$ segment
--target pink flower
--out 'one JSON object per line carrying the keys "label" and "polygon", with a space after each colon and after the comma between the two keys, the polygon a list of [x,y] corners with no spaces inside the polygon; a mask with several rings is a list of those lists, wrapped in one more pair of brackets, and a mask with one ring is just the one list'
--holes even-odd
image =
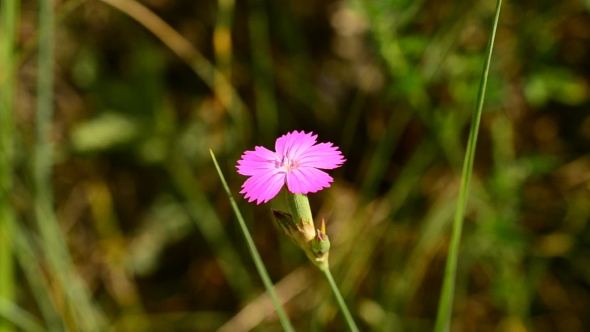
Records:
{"label": "pink flower", "polygon": [[333,178],[319,169],[333,169],[339,167],[345,160],[338,148],[331,143],[322,143],[316,144],[317,135],[309,133],[295,131],[282,136],[276,140],[275,147],[276,153],[261,146],[256,146],[254,151],[246,151],[238,162],[237,168],[240,175],[250,176],[242,186],[242,193],[249,202],[256,200],[258,205],[262,202],[267,202],[278,194],[283,185],[286,184],[289,191],[296,194],[304,194],[313,193],[330,186],[329,182],[333,182]]}

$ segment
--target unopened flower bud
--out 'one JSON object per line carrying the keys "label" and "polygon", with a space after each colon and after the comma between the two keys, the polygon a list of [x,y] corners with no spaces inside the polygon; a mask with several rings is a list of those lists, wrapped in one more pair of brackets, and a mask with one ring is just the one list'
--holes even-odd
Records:
{"label": "unopened flower bud", "polygon": [[318,229],[316,233],[316,237],[315,238],[312,242],[312,249],[316,257],[320,258],[327,254],[329,252],[330,246],[330,242],[328,236],[324,233],[323,233]]}

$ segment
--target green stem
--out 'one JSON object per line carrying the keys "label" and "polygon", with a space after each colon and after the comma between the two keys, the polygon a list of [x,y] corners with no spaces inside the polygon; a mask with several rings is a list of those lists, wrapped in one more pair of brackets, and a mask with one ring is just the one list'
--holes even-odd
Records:
{"label": "green stem", "polygon": [[274,141],[274,138],[278,132],[278,122],[277,102],[275,97],[273,71],[273,64],[272,53],[270,44],[269,23],[268,16],[265,10],[264,1],[260,0],[250,0],[248,22],[251,41],[253,84],[256,102],[256,116],[259,127],[258,133],[261,137],[262,142],[267,142]]}
{"label": "green stem", "polygon": [[[16,64],[15,49],[16,51],[17,21],[20,1],[14,0],[5,0],[0,6],[0,11],[2,15],[0,31],[0,298],[11,303],[15,300],[16,286],[14,268],[13,243],[13,234],[14,210],[11,202],[13,165],[14,126],[13,113],[15,90]],[[0,332],[7,332],[14,331],[14,326],[7,320],[0,318]]]}
{"label": "green stem", "polygon": [[445,273],[434,331],[439,332],[448,331],[450,328],[451,316],[453,304],[454,290],[456,275],[459,246],[469,187],[472,172],[475,153],[478,133],[483,106],[494,41],[499,18],[502,0],[497,0],[497,3],[493,25],[490,38],[488,43],[482,76],[479,89],[475,112],[471,124],[466,153],[463,166],[460,190],[457,204],[457,208],[453,224],[450,248],[446,264]]}
{"label": "green stem", "polygon": [[15,257],[19,263],[20,267],[23,271],[24,279],[28,284],[41,314],[47,326],[47,331],[65,331],[61,318],[56,310],[58,310],[51,298],[51,287],[45,277],[46,273],[39,264],[39,259],[42,255],[34,243],[31,231],[22,224],[16,223],[13,228],[14,246]]}
{"label": "green stem", "polygon": [[188,201],[187,210],[207,243],[214,252],[218,263],[230,287],[239,295],[241,299],[246,299],[251,296],[253,287],[253,282],[246,268],[232,243],[222,227],[222,223],[212,206],[205,195],[200,189],[198,181],[194,176],[191,171],[190,165],[182,158],[175,154],[169,159],[168,170],[170,175],[175,185]]}
{"label": "green stem", "polygon": [[350,312],[347,307],[345,302],[334,280],[329,268],[326,268],[321,270],[328,281],[328,282],[333,293],[336,298],[339,307],[344,316],[350,331],[355,332],[360,331],[356,325]]}
{"label": "green stem", "polygon": [[10,302],[0,297],[0,316],[13,323],[17,327],[19,328],[19,331],[32,332],[41,332],[46,331],[37,320],[34,316],[30,314],[26,311]]}
{"label": "green stem", "polygon": [[259,274],[270,298],[274,306],[282,326],[284,330],[290,332],[295,331],[287,315],[281,305],[272,283],[267,271],[257,250],[253,240],[248,230],[245,222],[233,197],[214,155],[213,151],[210,151],[211,156],[223,186],[228,196],[230,203],[238,221],[247,243],[249,250]]}
{"label": "green stem", "polygon": [[33,177],[35,188],[35,211],[37,224],[42,238],[43,249],[48,261],[52,275],[60,283],[59,287],[66,293],[68,310],[74,313],[71,317],[73,326],[81,326],[84,330],[93,331],[104,331],[104,325],[105,320],[102,314],[92,301],[91,295],[83,281],[77,274],[68,250],[65,238],[53,209],[52,174],[54,160],[51,141],[51,128],[54,102],[53,85],[55,26],[54,1],[39,0],[39,44],[37,86],[36,138],[33,171]]}

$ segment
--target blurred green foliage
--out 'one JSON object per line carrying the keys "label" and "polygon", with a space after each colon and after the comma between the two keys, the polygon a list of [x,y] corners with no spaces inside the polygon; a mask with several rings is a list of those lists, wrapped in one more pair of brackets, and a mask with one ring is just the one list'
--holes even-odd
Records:
{"label": "blurred green foliage", "polygon": [[[270,207],[283,208],[281,199],[258,206],[246,203],[238,194],[244,178],[234,173],[236,161],[244,150],[261,144],[272,148],[275,138],[293,129],[311,131],[341,147],[348,161],[333,173],[334,186],[309,197],[316,218],[326,218],[334,275],[362,330],[431,331],[436,312],[471,113],[475,103],[494,2],[369,1],[248,1],[112,0],[96,1],[56,0],[51,140],[54,153],[51,208],[59,225],[59,239],[71,257],[63,277],[52,264],[53,254],[42,236],[33,206],[39,201],[31,170],[35,145],[36,62],[38,3],[23,0],[18,11],[17,58],[9,61],[18,65],[15,99],[2,94],[2,114],[14,115],[14,126],[2,129],[14,148],[14,159],[1,158],[4,179],[13,183],[0,205],[14,209],[13,242],[0,242],[0,251],[13,247],[16,264],[13,301],[0,301],[0,317],[33,331],[40,326],[51,330],[91,331],[78,300],[83,289],[89,297],[89,307],[100,329],[120,331],[272,331],[281,329],[267,299],[208,154],[214,149],[276,286],[297,331],[339,331],[345,329],[327,286],[306,259],[273,224]],[[453,331],[586,331],[590,329],[590,130],[589,99],[590,17],[588,0],[506,2],[503,7],[492,64],[460,254]],[[168,31],[148,17],[152,12],[197,50],[180,54],[152,31]],[[69,272],[84,283],[80,289],[67,283]],[[230,90],[218,74],[225,77],[237,94]],[[1,30],[3,43],[9,30]]]}

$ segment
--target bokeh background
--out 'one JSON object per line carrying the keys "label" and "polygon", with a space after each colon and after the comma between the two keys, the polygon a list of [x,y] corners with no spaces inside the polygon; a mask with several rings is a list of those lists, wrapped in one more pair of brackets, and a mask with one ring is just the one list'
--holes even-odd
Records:
{"label": "bokeh background", "polygon": [[[334,275],[362,331],[430,331],[434,325],[470,120],[475,104],[496,1],[416,1],[398,0],[300,1],[54,0],[55,20],[52,97],[42,104],[54,107],[49,119],[36,116],[38,67],[39,17],[45,15],[36,1],[24,0],[17,9],[15,99],[2,110],[15,115],[12,128],[2,127],[4,140],[12,138],[13,158],[4,160],[4,209],[12,208],[14,224],[0,243],[4,262],[14,262],[13,277],[1,281],[12,299],[0,301],[0,316],[57,331],[281,331],[280,325],[266,296],[208,152],[214,150],[285,307],[298,331],[341,331],[346,328],[323,277],[273,223],[269,208],[285,208],[280,197],[265,205],[248,204],[238,192],[245,179],[234,171],[241,153],[258,145],[273,147],[276,138],[291,130],[311,131],[340,147],[348,161],[330,174],[335,178],[332,187],[309,197],[317,221],[325,218],[332,245],[330,259]],[[493,57],[460,253],[452,331],[590,331],[590,1],[521,0],[503,3]],[[36,134],[39,123],[48,125],[52,155],[40,162],[36,149],[43,145]],[[37,189],[36,164],[49,161],[48,191]]]}

